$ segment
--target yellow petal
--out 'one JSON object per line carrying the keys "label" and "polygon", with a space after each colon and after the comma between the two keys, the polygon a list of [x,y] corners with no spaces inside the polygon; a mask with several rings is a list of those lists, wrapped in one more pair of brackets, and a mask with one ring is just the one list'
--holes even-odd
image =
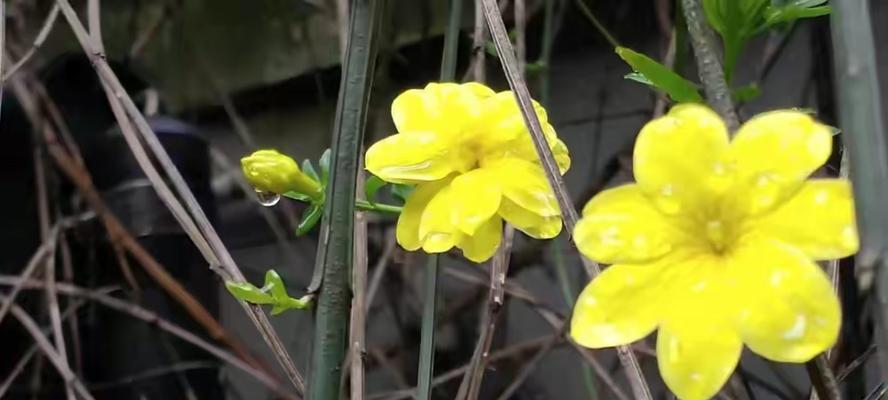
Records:
{"label": "yellow petal", "polygon": [[422,242],[422,247],[425,252],[430,253],[439,253],[448,251],[460,241],[461,234],[456,227],[456,216],[454,212],[450,186],[448,185],[440,190],[431,198],[421,216],[419,226],[419,237]]}
{"label": "yellow petal", "polygon": [[497,216],[493,216],[479,226],[471,236],[467,235],[462,235],[458,246],[462,251],[464,256],[468,259],[474,262],[479,263],[486,261],[492,257],[495,253],[500,244],[502,236],[502,219]]}
{"label": "yellow petal", "polygon": [[444,83],[430,83],[423,89],[414,89],[406,91],[397,97],[392,104],[392,118],[399,133],[407,133],[417,131],[432,131],[446,136],[457,135],[466,127],[474,123],[481,114],[481,103],[484,98],[492,96],[495,92],[480,83],[471,82],[466,84]]}
{"label": "yellow petal", "polygon": [[855,223],[854,207],[850,182],[843,179],[819,179],[807,181],[795,195],[774,211],[753,222],[756,230],[765,235],[797,247],[814,260],[826,260],[846,257],[858,252],[859,240]]}
{"label": "yellow petal", "polygon": [[545,217],[524,208],[520,206],[506,197],[502,197],[498,213],[504,220],[512,225],[517,229],[530,236],[537,239],[550,239],[555,237],[561,232],[562,226],[562,220],[560,216],[553,216]]}
{"label": "yellow petal", "polygon": [[704,400],[714,397],[733,372],[740,358],[742,347],[740,339],[728,325],[721,325],[709,319],[710,315],[698,315],[702,323],[694,323],[683,325],[679,323],[661,327],[658,332],[657,343],[657,358],[659,369],[665,383],[681,400]]}
{"label": "yellow petal", "polygon": [[451,182],[451,194],[453,201],[453,207],[456,214],[456,223],[460,230],[469,235],[473,235],[477,229],[495,215],[500,206],[502,194],[499,183],[496,176],[490,173],[488,169],[480,168],[458,176]]}
{"label": "yellow petal", "polygon": [[607,268],[604,272],[587,285],[577,300],[572,317],[570,334],[577,343],[585,347],[596,348],[610,347],[632,343],[645,337],[655,329],[660,319],[660,307],[664,300],[662,287],[656,284],[663,266],[655,264],[636,265],[626,264],[618,264]]}
{"label": "yellow petal", "polygon": [[733,255],[730,267],[736,286],[734,298],[739,308],[738,323],[745,343],[755,352],[771,360],[785,362],[805,362],[829,348],[837,339],[841,319],[839,302],[825,273],[800,250],[772,239],[746,238]]}
{"label": "yellow petal", "polygon": [[706,209],[730,183],[727,167],[724,163],[729,144],[727,131],[723,122],[713,111],[703,106],[694,104],[684,104],[673,107],[667,115],[649,122],[639,133],[634,150],[634,172],[636,180],[646,194],[652,198],[659,209],[667,214],[688,213]]}
{"label": "yellow petal", "polygon": [[503,196],[521,207],[542,217],[560,216],[560,210],[556,199],[541,166],[532,162],[516,158],[510,157],[492,161],[483,167],[492,175],[491,179],[495,180],[502,188]]}
{"label": "yellow petal", "polygon": [[759,214],[772,209],[794,194],[811,173],[824,164],[831,153],[832,139],[830,130],[806,114],[798,111],[783,110],[761,114],[748,121],[740,128],[731,144],[731,159],[737,175],[737,181],[734,190],[740,192],[744,201],[740,206],[751,214]]}
{"label": "yellow petal", "polygon": [[396,230],[396,235],[397,241],[401,246],[407,250],[413,251],[419,249],[422,245],[419,235],[420,220],[430,200],[444,187],[450,182],[450,178],[443,180],[420,184],[412,192],[406,202],[398,219]]}
{"label": "yellow petal", "polygon": [[581,252],[589,258],[605,264],[643,262],[657,258],[669,252],[681,239],[683,233],[673,228],[665,216],[658,211],[648,197],[644,196],[638,185],[630,184],[606,190],[595,196],[583,209],[583,214],[574,231],[574,241]]}
{"label": "yellow petal", "polygon": [[454,171],[454,158],[450,152],[451,142],[430,130],[406,134],[396,134],[388,137],[374,144],[367,150],[365,160],[366,168],[375,175],[389,182],[402,183],[417,183],[438,180],[443,178]]}

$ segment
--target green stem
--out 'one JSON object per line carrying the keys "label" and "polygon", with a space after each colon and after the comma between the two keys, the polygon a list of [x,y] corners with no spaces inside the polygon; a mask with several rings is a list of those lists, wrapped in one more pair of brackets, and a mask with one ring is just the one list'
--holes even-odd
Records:
{"label": "green stem", "polygon": [[[560,289],[565,302],[569,309],[573,309],[575,296],[567,273],[567,269],[562,250],[562,243],[560,238],[556,238],[551,242],[552,246],[555,269]],[[587,391],[590,400],[598,400],[598,394],[595,383],[593,372],[587,363],[581,362],[584,381],[584,385]]]}
{"label": "green stem", "polygon": [[[888,158],[882,117],[875,44],[868,1],[831,1],[833,9],[831,23],[834,52],[835,73],[839,94],[837,101],[842,140],[848,152],[858,228],[860,235],[860,249],[855,258],[857,271],[864,274],[876,273],[875,282],[877,333],[875,337],[880,361],[888,365],[888,274],[888,267],[885,263],[885,253],[888,248],[888,216],[883,206],[888,193]],[[883,368],[881,377],[888,380],[888,369]]]}
{"label": "green stem", "polygon": [[351,300],[350,279],[354,248],[355,189],[359,165],[359,160],[374,72],[377,33],[385,0],[356,0],[351,2],[351,17],[349,27],[349,38],[344,59],[338,105],[333,134],[332,157],[325,206],[325,218],[329,228],[323,244],[325,249],[323,279],[318,298],[312,354],[311,378],[307,398],[313,400],[339,400],[343,363],[346,347]]}
{"label": "green stem", "polygon": [[434,367],[435,343],[435,336],[437,292],[437,281],[439,273],[438,260],[438,256],[433,254],[428,256],[427,267],[425,273],[424,304],[422,321],[421,336],[420,360],[418,374],[418,390],[416,399],[421,400],[427,400],[431,398]]}
{"label": "green stem", "polygon": [[382,212],[389,213],[400,214],[403,208],[399,206],[392,205],[380,203],[372,203],[366,200],[358,199],[355,204],[356,210],[367,211]]}
{"label": "green stem", "polygon": [[440,80],[443,82],[454,81],[458,56],[459,31],[460,33],[463,0],[451,0],[449,16],[447,28],[445,35],[444,47],[440,75]]}
{"label": "green stem", "polygon": [[576,0],[575,2],[581,12],[594,26],[604,37],[613,48],[621,47],[619,43],[615,38],[598,19],[584,1],[585,0]]}

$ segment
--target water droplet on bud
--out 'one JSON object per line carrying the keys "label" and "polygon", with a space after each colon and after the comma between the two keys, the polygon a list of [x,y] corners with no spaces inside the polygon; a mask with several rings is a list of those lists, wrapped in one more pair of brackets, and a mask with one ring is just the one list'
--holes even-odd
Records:
{"label": "water droplet on bud", "polygon": [[271,207],[277,204],[280,200],[281,196],[275,193],[263,191],[256,188],[255,192],[258,202],[262,205],[266,207]]}

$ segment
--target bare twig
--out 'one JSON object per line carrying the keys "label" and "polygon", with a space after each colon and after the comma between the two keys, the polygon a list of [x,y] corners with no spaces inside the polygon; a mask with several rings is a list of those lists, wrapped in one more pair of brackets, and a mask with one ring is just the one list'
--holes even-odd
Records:
{"label": "bare twig", "polygon": [[475,16],[472,47],[472,56],[468,73],[471,73],[472,80],[483,83],[486,79],[486,50],[487,32],[486,25],[484,21],[483,6],[481,0],[474,0],[475,12]]}
{"label": "bare twig", "polygon": [[[37,50],[39,50],[44,43],[51,32],[59,14],[59,7],[55,4],[47,16],[37,36],[34,40],[30,48],[7,70],[2,75],[2,81],[5,82],[33,57]],[[2,59],[2,55],[0,55],[0,59]]]}
{"label": "bare twig", "polygon": [[[80,297],[91,300],[111,309],[131,316],[154,326],[182,340],[198,347],[225,362],[245,372],[276,392],[278,394],[293,399],[298,397],[288,393],[274,378],[267,373],[248,364],[232,354],[202,339],[198,336],[162,318],[154,312],[137,305],[112,297],[101,291],[85,289],[77,286],[58,282],[57,288],[58,292],[65,295]],[[0,285],[7,286],[17,286],[32,289],[40,289],[45,287],[45,283],[34,280],[29,280],[7,275],[0,275]]]}
{"label": "bare twig", "polygon": [[[180,212],[183,208],[175,197],[170,197],[163,180],[154,179],[150,181],[166,205],[175,215],[212,267],[221,265],[224,269],[223,278],[239,282],[245,281],[244,277],[181,175],[151,128],[106,61],[100,48],[96,48],[76,13],[67,0],[56,0],[85,53],[90,59],[96,72],[108,91],[112,111],[116,108],[114,104],[119,102],[135,124],[138,132],[151,150],[179,195],[184,201],[191,215]],[[241,301],[242,306],[292,383],[300,392],[304,391],[304,381],[283,344],[271,325],[267,317],[259,306],[251,305]],[[128,141],[135,155],[141,148],[141,143]],[[123,130],[130,122],[118,117],[118,122]],[[145,172],[150,177],[153,166],[142,165]],[[190,217],[195,218],[189,224]]]}
{"label": "bare twig", "polygon": [[526,69],[526,25],[527,21],[526,10],[526,4],[525,0],[514,0],[514,6],[513,10],[514,14],[515,38],[515,52],[518,63],[518,68],[523,74]]}
{"label": "bare twig", "polygon": [[[555,334],[542,337],[519,343],[492,353],[487,361],[494,362],[515,357],[521,354],[529,352],[539,348],[549,342]],[[397,400],[411,398],[416,392],[416,388],[410,388],[389,392],[376,394],[368,396],[367,400],[385,399],[386,400]],[[464,375],[469,369],[471,365],[467,364],[446,372],[434,378],[432,382],[433,387],[458,378]]]}
{"label": "bare twig", "polygon": [[[71,337],[74,364],[73,368],[78,374],[82,374],[82,367],[83,363],[78,315],[72,311],[67,319],[69,325],[69,329]],[[62,269],[62,273],[65,281],[72,284],[74,280],[74,275],[70,249],[64,231],[61,231],[59,241]],[[0,394],[1,399],[3,394]]]}
{"label": "bare twig", "polygon": [[681,2],[686,19],[689,34],[697,63],[699,75],[709,102],[725,121],[730,132],[736,131],[739,127],[739,120],[731,98],[731,93],[725,78],[725,74],[715,46],[715,38],[712,29],[708,26],[700,0],[682,0]]}
{"label": "bare twig", "polygon": [[[523,117],[548,180],[558,202],[567,232],[572,232],[578,219],[578,215],[571,201],[557,164],[543,132],[539,119],[534,110],[529,92],[520,70],[517,69],[517,62],[501,16],[495,0],[483,0],[485,17],[508,81],[515,95]],[[636,357],[628,346],[618,346],[617,352],[633,390],[634,395],[638,400],[650,399],[651,395],[640,366]],[[585,257],[581,257],[590,277],[594,277],[600,273],[600,266]]]}
{"label": "bare twig", "polygon": [[485,366],[489,358],[489,354],[499,313],[504,304],[504,291],[505,281],[508,270],[514,233],[514,227],[507,225],[503,235],[502,242],[491,263],[490,282],[490,291],[482,319],[481,331],[474,353],[470,362],[470,367],[460,387],[460,394],[457,395],[456,400],[466,399],[473,400],[478,398],[484,373]]}
{"label": "bare twig", "polygon": [[[94,399],[77,376],[71,370],[66,359],[60,356],[55,350],[52,345],[31,317],[17,305],[12,305],[10,309],[12,314],[32,337],[37,345],[47,358],[53,365],[62,377],[66,385],[70,385],[77,394],[84,400],[92,400]],[[12,301],[9,297],[0,295],[1,300],[11,305]]]}
{"label": "bare twig", "polygon": [[[35,252],[19,276],[23,279],[30,279],[41,263],[47,255],[54,251],[56,245],[57,231],[58,227],[56,227],[50,237],[49,241],[43,243]],[[10,292],[3,297],[2,305],[0,303],[0,322],[2,322],[5,316],[11,309],[15,300],[22,288],[20,284],[12,287]]]}
{"label": "bare twig", "polygon": [[382,254],[374,266],[373,271],[374,269],[373,275],[370,280],[369,286],[367,291],[366,308],[368,311],[372,306],[374,299],[386,270],[396,249],[397,245],[393,229],[388,229],[384,235],[386,244]]}
{"label": "bare twig", "polygon": [[[239,342],[230,337],[221,325],[176,279],[172,277],[160,263],[138,243],[122,224],[110,211],[93,185],[90,177],[84,166],[67,154],[60,147],[54,133],[48,124],[41,124],[37,105],[17,75],[11,81],[11,87],[35,129],[42,129],[48,152],[61,172],[71,181],[104,224],[111,240],[119,242],[128,252],[163,289],[181,304],[184,309],[200,324],[207,330],[210,337],[224,343],[231,348],[243,359],[254,365],[259,365]],[[15,290],[9,296],[14,297]]]}
{"label": "bare twig", "polygon": [[[28,349],[12,369],[0,385],[0,399],[2,399],[12,384],[21,373],[30,360],[37,354],[39,349],[37,345],[35,344]],[[75,301],[70,303],[65,311],[61,316],[62,320],[69,320],[77,315],[76,313],[79,307],[83,305],[84,301]],[[42,331],[44,335],[52,331],[52,327],[45,327]]]}

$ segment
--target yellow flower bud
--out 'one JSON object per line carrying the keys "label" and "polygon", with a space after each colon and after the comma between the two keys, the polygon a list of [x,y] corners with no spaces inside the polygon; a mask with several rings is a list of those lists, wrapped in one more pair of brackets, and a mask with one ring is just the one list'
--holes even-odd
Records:
{"label": "yellow flower bud", "polygon": [[248,156],[241,159],[243,173],[252,186],[259,190],[279,194],[284,194],[288,192],[295,192],[307,195],[313,199],[319,199],[322,195],[321,186],[317,181],[302,172],[296,162],[291,158],[274,150],[259,150]]}

